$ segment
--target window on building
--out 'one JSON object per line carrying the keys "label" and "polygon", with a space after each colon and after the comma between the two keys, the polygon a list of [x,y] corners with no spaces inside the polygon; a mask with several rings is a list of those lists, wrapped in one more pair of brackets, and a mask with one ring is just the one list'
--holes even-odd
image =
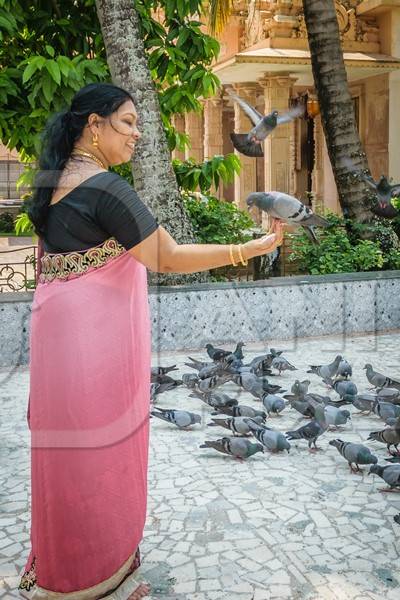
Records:
{"label": "window on building", "polygon": [[18,200],[27,190],[23,188],[17,190],[16,183],[19,177],[24,170],[25,165],[15,160],[4,160],[0,162],[0,199],[13,199]]}

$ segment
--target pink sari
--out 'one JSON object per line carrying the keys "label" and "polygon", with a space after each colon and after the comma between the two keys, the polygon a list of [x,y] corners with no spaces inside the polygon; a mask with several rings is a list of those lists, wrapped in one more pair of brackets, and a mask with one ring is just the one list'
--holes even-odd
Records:
{"label": "pink sari", "polygon": [[75,253],[47,255],[38,262],[47,264],[47,275],[40,274],[33,300],[30,335],[30,394],[27,418],[31,434],[31,477],[32,497],[31,550],[19,588],[20,595],[31,600],[92,600],[100,598],[126,599],[137,586],[133,573],[141,562],[138,547],[142,537],[146,512],[150,381],[150,328],[146,268],[112,238],[87,251],[83,260]]}

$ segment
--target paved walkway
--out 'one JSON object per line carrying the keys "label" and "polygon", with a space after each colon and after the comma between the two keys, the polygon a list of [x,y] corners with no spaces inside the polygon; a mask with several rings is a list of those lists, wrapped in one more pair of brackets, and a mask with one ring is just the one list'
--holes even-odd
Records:
{"label": "paved walkway", "polygon": [[[400,599],[399,526],[392,519],[400,510],[400,494],[383,494],[376,490],[384,483],[374,476],[350,474],[346,463],[328,441],[336,437],[351,441],[365,441],[370,431],[382,428],[383,422],[376,417],[354,414],[351,422],[339,432],[327,432],[318,443],[324,450],[312,456],[303,442],[293,442],[290,454],[258,454],[242,463],[212,451],[198,449],[203,440],[221,437],[227,430],[210,429],[204,425],[192,431],[180,431],[158,420],[152,419],[148,517],[142,549],[144,574],[153,586],[152,598],[167,600],[284,600],[369,600]],[[29,547],[29,454],[26,418],[29,378],[27,368],[0,371],[0,453],[1,471],[0,494],[0,598],[15,598],[20,573],[25,563]],[[368,387],[362,368],[366,362],[400,378],[399,350],[400,333],[378,335],[342,339],[335,337],[279,343],[271,341],[268,345],[285,349],[285,356],[300,369],[274,378],[288,389],[295,378],[304,379],[308,363],[328,362],[339,352],[353,364],[355,374],[353,378],[362,392]],[[211,410],[188,397],[188,389],[181,389],[161,395],[158,405],[162,407],[184,407],[203,414],[205,422]],[[184,365],[187,354],[200,358],[201,352],[153,354],[153,364],[178,364],[181,373],[189,371]],[[298,426],[301,416],[287,408],[281,417],[271,418],[271,425],[284,431]],[[369,445],[384,465],[386,448],[370,441]],[[260,353],[264,345],[245,346],[246,359]],[[327,392],[316,376],[310,375],[313,392]],[[256,408],[260,405],[243,392],[239,400]],[[224,390],[236,393],[236,386],[226,383]]]}

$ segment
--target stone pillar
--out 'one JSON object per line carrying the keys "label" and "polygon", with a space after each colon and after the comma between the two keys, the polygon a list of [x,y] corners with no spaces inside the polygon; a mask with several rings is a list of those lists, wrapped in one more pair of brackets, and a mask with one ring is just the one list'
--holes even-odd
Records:
{"label": "stone pillar", "polygon": [[[293,153],[291,150],[293,143],[293,129],[292,122],[278,126],[273,133],[267,137],[264,143],[264,156],[265,190],[269,190],[280,191],[290,193],[292,187],[290,173],[296,167],[292,162]],[[259,79],[259,83],[264,90],[265,106],[265,115],[277,109],[280,113],[285,112],[289,109],[289,104],[293,86],[296,79],[286,74],[277,75],[273,74],[266,74],[263,78]],[[263,226],[268,228],[268,219],[263,212]]]}
{"label": "stone pillar", "polygon": [[197,112],[193,111],[185,114],[185,130],[190,140],[191,146],[190,148],[186,147],[185,152],[185,159],[192,158],[199,163],[203,161],[204,141],[203,111]]}
{"label": "stone pillar", "polygon": [[[175,114],[172,119],[173,125],[178,132],[180,133],[184,133],[185,131],[185,121],[184,116],[179,114]],[[172,158],[174,159],[178,159],[184,162],[185,158],[185,154],[184,152],[177,149],[175,149],[172,153]]]}
{"label": "stone pillar", "polygon": [[[235,153],[240,159],[242,166],[240,174],[235,176],[234,187],[234,201],[238,208],[242,209],[246,209],[246,198],[248,194],[257,190],[257,183],[256,158],[252,157],[248,157],[240,153],[235,149]],[[234,85],[235,93],[251,105],[255,107],[257,100],[257,94],[261,88],[255,83],[242,83]],[[241,107],[234,101],[234,131],[237,133],[248,133],[254,126]]]}
{"label": "stone pillar", "polygon": [[[223,100],[220,94],[204,101],[204,160],[208,160],[217,155],[223,155]],[[222,181],[217,191],[214,186],[211,188],[211,192],[217,197],[221,199],[223,198],[223,187]]]}

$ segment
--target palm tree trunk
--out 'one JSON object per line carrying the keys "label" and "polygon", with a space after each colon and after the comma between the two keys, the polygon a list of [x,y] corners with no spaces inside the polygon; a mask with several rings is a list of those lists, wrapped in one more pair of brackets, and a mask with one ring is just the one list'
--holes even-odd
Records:
{"label": "palm tree trunk", "polygon": [[314,80],[320,107],[323,127],[343,214],[359,223],[370,223],[373,218],[370,208],[375,199],[366,190],[366,185],[359,177],[349,174],[349,160],[354,166],[354,171],[369,173],[367,160],[360,141],[355,118],[353,103],[349,90],[342,50],[334,0],[303,0],[304,15],[307,29]]}
{"label": "palm tree trunk", "polygon": [[[178,243],[196,243],[191,223],[182,202],[171,163],[171,158],[161,120],[159,103],[154,84],[151,77],[140,31],[140,21],[132,0],[96,0],[97,13],[100,22],[110,70],[113,82],[129,91],[133,96],[141,125],[142,137],[136,148],[132,166],[135,188],[143,201]],[[207,272],[192,274],[149,274],[150,282],[170,285],[203,281],[207,278]]]}

